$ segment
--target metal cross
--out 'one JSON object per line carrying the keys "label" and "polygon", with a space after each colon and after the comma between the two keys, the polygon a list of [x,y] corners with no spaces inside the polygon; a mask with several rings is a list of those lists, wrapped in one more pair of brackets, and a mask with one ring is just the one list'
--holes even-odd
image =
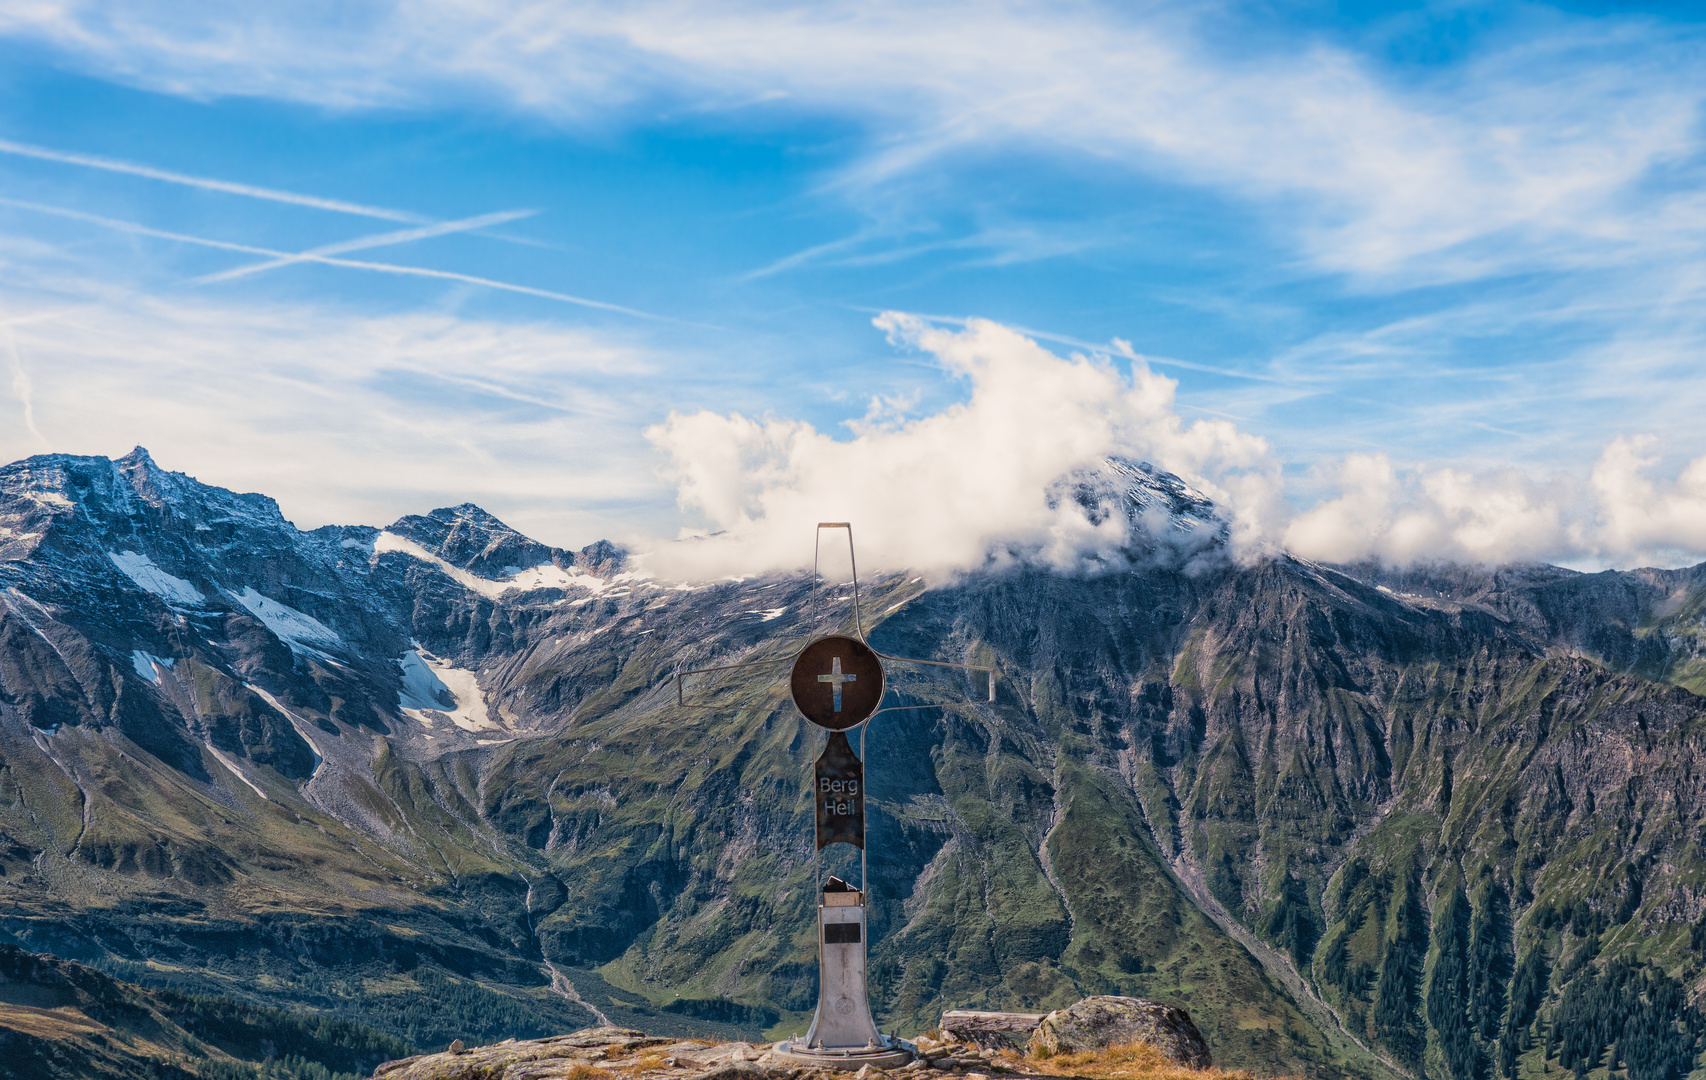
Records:
{"label": "metal cross", "polygon": [[[865,737],[871,719],[884,712],[945,707],[941,704],[881,706],[886,684],[883,661],[980,672],[988,678],[988,702],[996,701],[994,667],[889,656],[870,648],[863,627],[850,523],[818,523],[818,529],[846,529],[848,536],[855,635],[829,634],[816,636],[786,657],[676,671],[677,705],[689,708],[710,708],[685,701],[685,677],[781,663],[791,664],[790,695],[803,718],[830,733],[829,744],[814,765],[813,800],[815,807],[814,893],[818,902],[819,999],[811,1028],[803,1040],[798,1037],[774,1044],[779,1059],[810,1066],[851,1071],[857,1066],[888,1069],[915,1063],[917,1048],[879,1031],[870,1012],[867,979],[868,953]],[[820,871],[821,851],[832,844],[849,844],[860,849],[860,886],[856,890],[835,876],[823,884]],[[818,542],[815,536],[810,612],[818,620]],[[822,712],[823,697],[812,688],[823,683],[832,686],[832,713]],[[856,757],[846,735],[853,727],[859,729],[859,752]],[[832,662],[829,673],[813,672],[826,658]],[[844,700],[843,687],[857,683]]]}
{"label": "metal cross", "polygon": [[821,674],[817,676],[817,682],[833,684],[833,711],[840,712],[842,707],[842,687],[844,683],[857,681],[857,674],[843,674],[841,668],[841,657],[833,657],[832,662],[832,672],[828,674]]}

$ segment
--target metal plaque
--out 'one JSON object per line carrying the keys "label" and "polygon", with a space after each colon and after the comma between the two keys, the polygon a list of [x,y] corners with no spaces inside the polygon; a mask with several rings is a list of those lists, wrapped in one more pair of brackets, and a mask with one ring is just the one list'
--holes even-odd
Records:
{"label": "metal plaque", "polygon": [[792,667],[791,690],[795,705],[810,722],[832,731],[843,731],[865,721],[877,708],[884,693],[884,674],[881,662],[873,650],[859,640],[843,636],[827,636],[812,642],[800,654]]}
{"label": "metal plaque", "polygon": [[818,851],[833,843],[845,843],[864,849],[864,818],[865,797],[863,764],[853,751],[845,734],[839,730],[830,734],[826,748],[815,764],[814,795]]}

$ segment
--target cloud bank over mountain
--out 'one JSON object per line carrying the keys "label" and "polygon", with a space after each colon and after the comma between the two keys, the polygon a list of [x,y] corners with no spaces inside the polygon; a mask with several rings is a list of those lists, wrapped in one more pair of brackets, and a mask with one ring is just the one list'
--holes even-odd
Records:
{"label": "cloud bank over mountain", "polygon": [[1281,550],[1324,561],[1505,563],[1535,561],[1632,566],[1695,561],[1706,555],[1706,457],[1696,459],[1673,478],[1654,477],[1650,436],[1621,437],[1606,446],[1590,477],[1530,476],[1507,469],[1477,473],[1448,468],[1397,468],[1385,455],[1349,454],[1329,470],[1330,495],[1298,511],[1286,499],[1285,468],[1266,441],[1223,419],[1184,420],[1175,404],[1176,381],[1153,372],[1142,357],[1114,347],[1104,354],[1059,356],[1014,329],[976,319],[958,331],[892,311],[874,320],[895,344],[923,351],[968,387],[967,400],[927,416],[894,415],[894,403],[874,399],[869,415],[840,440],[800,420],[716,412],[674,413],[646,435],[669,458],[662,475],[677,487],[681,509],[700,518],[707,534],[693,543],[658,546],[648,556],[658,572],[690,577],[798,566],[816,521],[856,521],[860,551],[869,565],[947,571],[981,566],[1011,550],[1064,567],[1125,542],[1125,521],[1114,518],[1095,524],[1075,502],[1048,498],[1051,484],[1113,456],[1144,460],[1182,477],[1215,500],[1230,525],[1233,555],[1246,559]]}
{"label": "cloud bank over mountain", "polygon": [[[954,392],[940,408],[874,394],[863,417],[839,432],[778,411],[754,416],[728,406],[744,394],[680,356],[593,332],[417,315],[373,319],[283,307],[242,313],[216,305],[130,301],[95,307],[28,310],[9,319],[4,356],[29,420],[0,429],[0,456],[10,459],[69,446],[111,454],[147,442],[163,462],[216,483],[274,494],[299,525],[367,522],[476,499],[528,531],[569,546],[608,536],[643,552],[656,573],[692,577],[748,573],[807,562],[815,521],[853,520],[867,565],[955,571],[1012,551],[1065,567],[1124,542],[1121,522],[1092,523],[1071,500],[1050,499],[1051,484],[1114,455],[1151,463],[1184,478],[1214,501],[1229,523],[1233,552],[1244,559],[1280,549],[1323,561],[1555,561],[1578,567],[1691,564],[1706,557],[1706,456],[1667,473],[1656,437],[1634,430],[1607,442],[1591,470],[1546,472],[1405,464],[1378,453],[1347,454],[1309,472],[1233,419],[1187,414],[1172,380],[1122,342],[1061,354],[1021,330],[981,319],[954,326],[892,311],[874,320],[896,351],[923,359]],[[660,415],[648,381],[664,380],[713,407]],[[723,535],[683,545],[658,536],[685,520],[684,532]],[[90,445],[91,430],[112,444]]]}
{"label": "cloud bank over mountain", "polygon": [[1016,546],[1060,563],[1089,548],[1117,546],[1125,538],[1122,519],[1095,525],[1067,499],[1050,508],[1047,489],[1057,480],[1117,453],[1146,459],[1194,479],[1229,508],[1240,543],[1253,543],[1270,528],[1276,511],[1277,465],[1266,443],[1219,419],[1185,423],[1174,410],[1174,383],[1134,358],[1129,379],[1107,357],[1057,356],[1012,329],[977,319],[957,333],[896,312],[875,320],[895,343],[924,351],[969,385],[969,399],[929,416],[885,418],[880,401],[848,440],[839,441],[798,420],[711,413],[675,414],[647,434],[670,458],[664,474],[679,486],[681,504],[728,537],[654,555],[660,565],[769,568],[797,564],[804,539],[818,520],[857,522],[860,549],[875,565],[941,569],[979,566],[993,549]]}

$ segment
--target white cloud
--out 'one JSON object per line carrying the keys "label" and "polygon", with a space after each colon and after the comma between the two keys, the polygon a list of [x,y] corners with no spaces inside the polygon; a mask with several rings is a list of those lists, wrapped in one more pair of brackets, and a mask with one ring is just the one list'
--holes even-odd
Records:
{"label": "white cloud", "polygon": [[1553,557],[1570,551],[1572,538],[1565,519],[1566,488],[1540,486],[1515,473],[1476,476],[1450,469],[1421,469],[1402,476],[1384,455],[1352,454],[1341,463],[1334,478],[1340,494],[1324,500],[1297,516],[1284,532],[1284,547],[1305,557],[1342,563],[1371,557],[1399,565],[1420,561],[1499,563]]}
{"label": "white cloud", "polygon": [[[1660,480],[1651,444],[1626,436],[1591,454],[1616,432],[1659,431],[1670,454],[1690,454],[1706,383],[1697,376],[1706,202],[1693,188],[1702,148],[1699,40],[1656,20],[1555,18],[1426,73],[1318,40],[1228,49],[1227,15],[1082,4],[684,4],[671,0],[555,5],[493,0],[406,0],[368,4],[204,5],[137,0],[0,0],[0,35],[52,46],[85,71],[192,98],[254,95],[356,108],[466,106],[471,96],[588,125],[679,107],[798,109],[853,118],[868,135],[853,164],[825,185],[870,212],[851,238],[777,260],[765,273],[825,260],[860,266],[948,246],[1048,255],[1101,242],[1102,220],[982,225],[970,237],[921,231],[902,248],[909,186],[968,196],[965,161],[1078,166],[1229,192],[1291,240],[1312,270],[1348,271],[1381,288],[1537,269],[1550,287],[1507,276],[1471,298],[1424,299],[1384,327],[1358,327],[1359,310],[1278,356],[1264,381],[1195,401],[1246,416],[1296,460],[1372,448],[1325,473],[1322,499],[1289,521],[1274,452],[1226,419],[1183,424],[1169,383],[1138,362],[1129,382],[1106,360],[1058,357],[994,323],[954,333],[892,316],[886,326],[970,385],[967,403],[912,420],[905,400],[883,400],[841,441],[799,420],[714,412],[675,416],[650,431],[685,507],[742,540],[699,545],[707,560],[797,563],[811,520],[847,516],[869,523],[860,540],[887,559],[952,566],[978,560],[994,537],[1017,538],[1059,555],[1105,539],[1040,504],[1045,482],[1108,451],[1149,457],[1197,482],[1233,511],[1242,548],[1282,541],[1318,558],[1680,562],[1703,554],[1701,461]],[[15,232],[0,242],[10,280],[84,304],[9,305],[3,456],[53,449],[119,454],[138,441],[205,480],[275,493],[301,522],[372,520],[472,497],[554,543],[666,525],[669,490],[644,471],[643,425],[691,394],[643,374],[664,361],[619,339],[555,327],[139,299],[119,286],[89,283],[90,259]],[[412,222],[416,214],[233,183],[58,149],[0,143],[0,150],[222,192]],[[607,304],[443,271],[334,259],[354,241],[283,257],[495,287],[597,308]],[[110,246],[100,254],[109,283],[139,263],[157,281],[158,251]],[[1529,471],[1487,470],[1479,462],[1515,459]]]}
{"label": "white cloud", "polygon": [[[1175,385],[1123,345],[1061,357],[1020,332],[985,320],[950,329],[891,312],[876,321],[898,347],[921,350],[966,391],[961,402],[918,416],[916,398],[877,395],[842,439],[795,418],[708,411],[675,414],[645,429],[664,407],[656,387],[674,385],[681,401],[696,398],[689,364],[592,332],[421,315],[367,317],[310,307],[245,308],[139,299],[108,291],[86,306],[11,304],[7,320],[40,435],[56,451],[118,455],[142,443],[166,466],[223,486],[272,494],[297,524],[386,523],[398,516],[472,499],[544,541],[573,547],[607,536],[648,549],[650,570],[688,578],[797,566],[809,559],[811,527],[819,520],[853,520],[865,565],[945,570],[981,565],[991,551],[1020,548],[1061,564],[1120,542],[1119,525],[1093,526],[1071,504],[1050,510],[1046,490],[1058,477],[1115,453],[1151,461],[1202,488],[1229,516],[1240,553],[1284,547],[1317,560],[1561,561],[1574,565],[1676,565],[1706,558],[1706,456],[1663,478],[1654,438],[1615,438],[1588,473],[1396,466],[1384,454],[1353,454],[1321,478],[1315,503],[1295,514],[1286,503],[1279,458],[1266,443],[1225,418],[1182,419]],[[17,397],[0,403],[0,461],[41,451]],[[722,536],[678,545],[646,538],[676,532],[671,491],[689,518]],[[662,455],[662,480],[647,468]]]}
{"label": "white cloud", "polygon": [[1129,379],[1104,355],[1059,357],[1011,328],[976,319],[957,332],[891,313],[876,320],[898,343],[923,349],[970,388],[965,401],[921,418],[896,418],[894,401],[873,400],[871,414],[840,441],[799,420],[713,413],[675,414],[646,434],[670,458],[663,474],[677,487],[682,508],[700,518],[711,537],[654,548],[649,567],[667,576],[699,577],[803,565],[810,557],[809,539],[815,522],[851,520],[866,565],[941,571],[975,567],[1011,547],[1064,566],[1123,541],[1123,522],[1094,527],[1070,501],[1051,510],[1045,493],[1054,480],[1115,454],[1149,460],[1209,493],[1233,525],[1235,552],[1247,556],[1283,548],[1307,558],[1340,563],[1370,558],[1393,564],[1441,561],[1487,564],[1551,560],[1579,566],[1675,565],[1706,559],[1706,456],[1686,465],[1674,481],[1652,480],[1651,439],[1617,439],[1605,448],[1591,476],[1419,466],[1400,470],[1383,454],[1350,454],[1324,476],[1324,496],[1295,514],[1286,504],[1279,462],[1266,443],[1221,418],[1185,423],[1175,408],[1175,384],[1132,355]]}
{"label": "white cloud", "polygon": [[362,5],[190,6],[143,0],[33,0],[0,6],[0,32],[50,42],[95,71],[177,94],[256,94],[344,106],[422,105],[473,89],[522,109],[590,122],[637,103],[824,108],[866,121],[872,137],[867,155],[841,182],[852,189],[877,185],[972,149],[1016,142],[1213,186],[1269,204],[1318,266],[1375,274],[1404,269],[1452,279],[1525,262],[1629,260],[1633,252],[1698,246],[1702,224],[1698,196],[1646,184],[1655,169],[1698,154],[1705,85],[1688,38],[1648,21],[1551,19],[1522,41],[1448,66],[1432,81],[1386,77],[1377,62],[1317,40],[1279,51],[1224,52],[1227,14],[1216,8],[1198,24],[1175,12],[1082,5],[854,3],[685,5],[673,0],[547,6],[512,0],[428,0]]}
{"label": "white cloud", "polygon": [[662,573],[694,576],[796,566],[809,559],[808,540],[817,521],[853,521],[860,557],[870,566],[940,570],[979,566],[993,549],[1016,545],[1064,563],[1086,549],[1114,547],[1124,539],[1124,523],[1117,519],[1098,529],[1071,502],[1051,510],[1046,490],[1053,481],[1116,454],[1144,459],[1191,478],[1227,509],[1240,545],[1255,543],[1275,525],[1278,465],[1263,442],[1218,419],[1185,424],[1173,409],[1175,384],[1133,356],[1129,379],[1105,356],[1057,356],[1009,328],[976,319],[958,332],[890,312],[876,321],[896,343],[921,349],[970,386],[966,400],[923,418],[856,424],[854,438],[838,440],[798,420],[712,413],[674,414],[646,434],[670,458],[664,473],[679,489],[681,505],[723,535],[657,549],[649,566]]}
{"label": "white cloud", "polygon": [[1372,558],[1393,565],[1440,561],[1482,564],[1547,561],[1592,568],[1690,564],[1706,559],[1706,455],[1683,466],[1673,481],[1654,480],[1650,474],[1659,458],[1642,454],[1656,439],[1619,437],[1605,447],[1587,479],[1561,472],[1541,480],[1506,470],[1475,474],[1449,468],[1397,470],[1384,454],[1354,454],[1344,459],[1331,478],[1339,491],[1294,517],[1283,534],[1284,547],[1305,557],[1335,562]]}
{"label": "white cloud", "polygon": [[86,306],[12,304],[11,319],[41,441],[21,422],[25,401],[0,397],[0,461],[43,451],[119,456],[140,443],[164,466],[221,486],[271,495],[300,527],[340,522],[385,525],[400,515],[473,500],[546,542],[577,547],[603,537],[623,539],[669,518],[669,492],[650,474],[641,427],[662,412],[650,398],[647,380],[669,367],[645,348],[612,335],[545,325],[509,324],[432,314],[365,317],[321,306],[234,307],[204,302],[140,299],[107,289]]}
{"label": "white cloud", "polygon": [[1706,455],[1687,463],[1674,482],[1655,482],[1648,474],[1658,458],[1644,453],[1656,442],[1652,437],[1618,438],[1605,449],[1590,478],[1599,505],[1599,542],[1602,550],[1615,554],[1637,552],[1698,558],[1706,549]]}

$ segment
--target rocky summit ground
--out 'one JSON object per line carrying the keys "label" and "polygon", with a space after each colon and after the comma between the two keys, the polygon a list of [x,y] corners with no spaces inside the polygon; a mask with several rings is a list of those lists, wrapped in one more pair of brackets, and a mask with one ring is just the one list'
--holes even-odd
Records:
{"label": "rocky summit ground", "polygon": [[922,1037],[917,1041],[921,1058],[891,1074],[865,1066],[855,1073],[804,1067],[776,1058],[768,1043],[688,1041],[649,1036],[640,1031],[606,1027],[540,1040],[510,1040],[487,1047],[462,1048],[385,1063],[376,1070],[372,1080],[697,1080],[884,1080],[891,1075],[917,1080],[944,1080],[948,1077],[984,1080],[999,1076],[1020,1080],[1067,1077],[1149,1080],[1247,1080],[1251,1074],[1180,1066],[1149,1046],[1119,1046],[1093,1052],[1039,1059],[1020,1053]]}

